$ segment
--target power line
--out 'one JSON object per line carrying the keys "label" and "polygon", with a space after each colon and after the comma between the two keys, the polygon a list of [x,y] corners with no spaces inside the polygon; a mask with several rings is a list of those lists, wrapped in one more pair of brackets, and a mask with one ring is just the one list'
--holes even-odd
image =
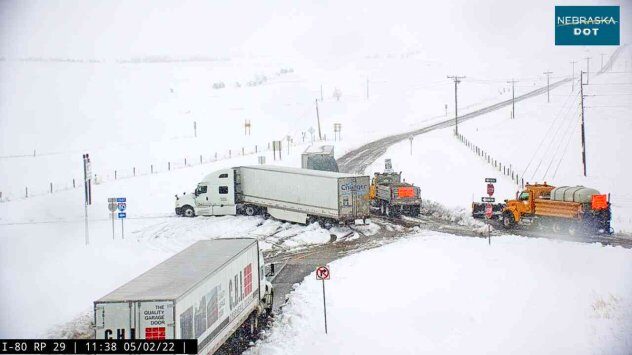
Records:
{"label": "power line", "polygon": [[572,61],[570,62],[572,65],[572,81],[571,79],[572,85],[572,91],[574,91],[574,79],[575,81],[574,75],[575,69],[574,71],[575,63],[576,65],[577,61]]}
{"label": "power line", "polygon": [[[566,106],[571,98],[578,97],[579,93],[572,95],[572,93],[569,93],[566,99],[563,104],[559,109],[554,118],[554,119],[546,130],[544,135],[541,139],[529,162],[524,170],[521,175],[525,176],[529,168],[537,156],[545,141],[548,136],[552,131],[552,129],[560,118],[563,117],[561,114],[563,110]],[[566,110],[570,109],[570,105]]]}
{"label": "power line", "polygon": [[587,72],[586,85],[590,84],[589,83],[589,63],[591,58],[590,57],[586,57],[584,58],[586,61],[586,74]]}

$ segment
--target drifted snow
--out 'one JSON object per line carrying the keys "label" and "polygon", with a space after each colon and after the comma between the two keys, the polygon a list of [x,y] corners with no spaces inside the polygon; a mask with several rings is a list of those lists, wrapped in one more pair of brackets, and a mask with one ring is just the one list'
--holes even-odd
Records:
{"label": "drifted snow", "polygon": [[599,353],[624,354],[632,348],[632,251],[618,247],[610,247],[507,236],[493,238],[491,248],[486,239],[457,237],[433,232],[422,232],[412,238],[343,258],[331,263],[331,280],[326,282],[328,328],[329,334],[324,335],[322,285],[312,274],[293,292],[282,316],[276,320],[268,336],[250,350],[248,354],[447,354],[557,354],[562,353],[585,354]]}

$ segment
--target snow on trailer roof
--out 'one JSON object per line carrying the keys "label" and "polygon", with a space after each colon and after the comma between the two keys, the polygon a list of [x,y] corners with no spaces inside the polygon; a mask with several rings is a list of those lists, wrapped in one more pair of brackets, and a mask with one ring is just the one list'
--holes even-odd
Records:
{"label": "snow on trailer roof", "polygon": [[322,154],[333,155],[334,151],[334,146],[332,145],[309,145],[303,153],[304,154]]}
{"label": "snow on trailer roof", "polygon": [[257,241],[252,238],[225,238],[199,241],[132,280],[95,302],[105,302],[146,300],[171,300],[176,299],[185,294],[203,280],[219,269],[237,255]]}
{"label": "snow on trailer roof", "polygon": [[289,167],[268,165],[255,165],[251,166],[244,166],[240,168],[257,169],[257,170],[276,171],[297,174],[303,175],[316,176],[328,177],[333,178],[366,176],[367,175],[356,174],[352,174],[337,172],[315,170]]}

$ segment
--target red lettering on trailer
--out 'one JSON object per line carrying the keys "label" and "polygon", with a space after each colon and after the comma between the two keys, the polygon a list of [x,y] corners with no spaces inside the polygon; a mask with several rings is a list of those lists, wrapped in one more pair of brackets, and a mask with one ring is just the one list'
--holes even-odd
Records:
{"label": "red lettering on trailer", "polygon": [[248,296],[252,291],[252,264],[248,264],[244,270],[244,280],[245,278],[244,285],[244,292],[245,296]]}

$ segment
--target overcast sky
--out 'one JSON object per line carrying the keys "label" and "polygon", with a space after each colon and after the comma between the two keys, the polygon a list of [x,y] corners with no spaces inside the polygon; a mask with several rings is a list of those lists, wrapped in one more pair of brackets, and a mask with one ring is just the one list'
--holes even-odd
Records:
{"label": "overcast sky", "polygon": [[[167,1],[163,0],[141,1],[0,0],[0,52],[2,56],[15,57],[33,56],[85,58],[124,58],[146,55],[190,56],[195,55],[228,56],[240,53],[294,55],[309,57],[321,55],[363,55],[386,50],[398,51],[423,48],[429,54],[444,51],[448,53],[466,53],[484,47],[497,49],[502,46],[503,53],[519,53],[529,46],[528,52],[553,46],[554,4],[618,4],[622,6],[622,17],[629,17],[632,0],[612,1],[554,1],[545,0],[523,1],[496,0],[423,2],[419,1],[295,1],[285,0],[263,1]],[[622,21],[622,42],[629,38],[626,21]]]}

